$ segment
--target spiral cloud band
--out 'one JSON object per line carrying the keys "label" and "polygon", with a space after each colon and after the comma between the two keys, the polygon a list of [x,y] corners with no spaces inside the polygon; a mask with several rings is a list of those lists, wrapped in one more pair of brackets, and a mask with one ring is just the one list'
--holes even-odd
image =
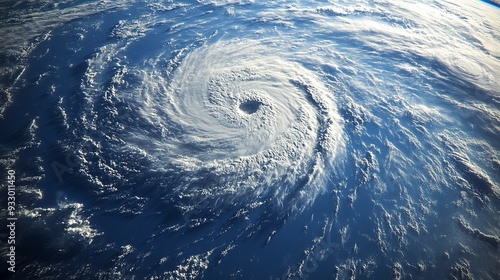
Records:
{"label": "spiral cloud band", "polygon": [[[145,75],[143,96],[146,101],[142,111],[150,122],[160,122],[160,126],[165,128],[164,136],[153,144],[162,165],[168,162],[170,167],[192,172],[208,172],[217,178],[217,189],[210,185],[203,193],[208,196],[252,194],[256,197],[274,197],[281,205],[287,198],[304,202],[311,201],[321,188],[314,182],[321,178],[325,168],[331,165],[337,150],[342,143],[340,118],[336,110],[333,93],[327,90],[311,71],[296,63],[285,60],[269,48],[264,47],[253,41],[221,42],[199,48],[189,53],[171,75],[162,74],[157,68]],[[178,187],[180,192],[190,192],[190,184]]]}

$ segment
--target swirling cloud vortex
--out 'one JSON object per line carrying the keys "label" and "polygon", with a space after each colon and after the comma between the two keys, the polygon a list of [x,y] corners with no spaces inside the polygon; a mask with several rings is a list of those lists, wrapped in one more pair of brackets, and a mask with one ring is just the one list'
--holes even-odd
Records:
{"label": "swirling cloud vortex", "polygon": [[[306,205],[325,187],[320,181],[324,179],[342,145],[342,126],[334,101],[335,93],[327,89],[315,75],[297,62],[293,62],[275,50],[252,41],[231,41],[216,43],[196,49],[188,53],[170,74],[156,68],[145,76],[143,113],[152,121],[165,128],[165,137],[153,143],[159,158],[158,163],[190,174],[191,179],[209,175],[216,181],[204,186],[201,193],[208,197],[248,195],[263,199],[271,198],[281,205],[294,202],[298,205]],[[179,192],[186,194],[192,192],[195,184],[184,183],[177,187]]]}

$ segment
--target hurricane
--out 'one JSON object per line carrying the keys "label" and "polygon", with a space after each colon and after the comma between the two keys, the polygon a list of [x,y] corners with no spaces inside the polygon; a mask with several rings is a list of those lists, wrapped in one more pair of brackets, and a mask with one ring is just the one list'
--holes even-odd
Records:
{"label": "hurricane", "polygon": [[11,226],[0,231],[2,279],[416,279],[495,279],[499,278],[500,126],[500,7],[498,1],[222,1],[161,1],[139,0],[103,1],[5,1],[0,4],[0,121],[1,219]]}
{"label": "hurricane", "polygon": [[200,188],[187,183],[177,187],[179,194],[187,195],[195,190],[204,193],[204,198],[248,195],[255,197],[272,198],[278,205],[296,203],[288,200],[299,200],[307,203],[321,188],[317,181],[325,172],[325,168],[332,166],[337,147],[342,143],[340,119],[335,107],[334,96],[311,72],[298,64],[287,61],[255,41],[219,42],[192,51],[180,63],[179,67],[171,73],[154,64],[136,73],[142,82],[138,93],[130,93],[126,98],[128,103],[136,103],[141,120],[138,124],[148,124],[157,131],[158,138],[144,137],[140,130],[127,137],[132,143],[137,142],[136,149],[141,149],[142,143],[148,142],[146,153],[155,158],[155,163],[160,170],[176,170],[198,174],[202,173],[220,178]]}

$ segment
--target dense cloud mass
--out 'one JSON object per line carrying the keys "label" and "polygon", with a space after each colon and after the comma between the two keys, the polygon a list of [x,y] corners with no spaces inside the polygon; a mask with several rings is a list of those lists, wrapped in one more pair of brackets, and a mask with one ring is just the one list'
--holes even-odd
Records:
{"label": "dense cloud mass", "polygon": [[[0,90],[1,167],[3,179],[9,169],[16,171],[16,273],[7,272],[8,248],[2,243],[2,273],[11,278],[98,279],[491,279],[499,278],[500,120],[500,6],[494,1],[177,1],[122,0],[118,1],[44,1],[0,3]],[[7,198],[1,195],[2,218],[7,217]]]}

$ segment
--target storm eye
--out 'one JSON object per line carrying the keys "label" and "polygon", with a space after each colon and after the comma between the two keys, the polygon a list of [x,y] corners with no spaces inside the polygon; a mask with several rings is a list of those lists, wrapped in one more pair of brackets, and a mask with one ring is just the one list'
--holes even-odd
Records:
{"label": "storm eye", "polygon": [[248,114],[252,114],[256,112],[262,104],[261,102],[254,100],[250,100],[248,101],[243,102],[239,105],[239,109],[244,112]]}

